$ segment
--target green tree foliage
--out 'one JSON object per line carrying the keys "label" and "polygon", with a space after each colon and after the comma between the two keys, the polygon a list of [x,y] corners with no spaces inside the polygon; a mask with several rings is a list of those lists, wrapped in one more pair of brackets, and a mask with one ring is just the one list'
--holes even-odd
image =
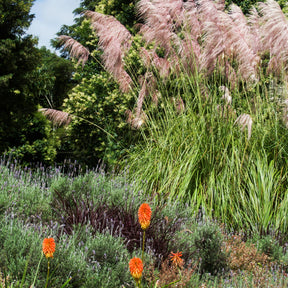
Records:
{"label": "green tree foliage", "polygon": [[[50,95],[59,100],[56,105],[62,105],[63,100],[59,94],[65,95],[69,86],[68,78],[67,74],[71,74],[71,66],[63,62],[59,62],[49,63],[48,57],[52,61],[52,55],[47,56],[47,50],[45,55],[44,51],[36,48],[37,40],[30,35],[24,33],[31,23],[34,16],[29,13],[34,0],[0,0],[0,92],[0,153],[6,152],[24,162],[29,163],[33,161],[42,161],[48,163],[52,162],[56,155],[56,148],[58,141],[50,127],[50,123],[38,111],[38,104],[43,102],[40,98],[44,96]],[[70,68],[68,72],[63,75],[65,65]],[[63,82],[68,83],[63,86]]]}
{"label": "green tree foliage", "polygon": [[33,87],[33,83],[30,78],[31,72],[35,69],[38,64],[40,56],[38,50],[34,47],[37,42],[31,35],[25,35],[25,29],[28,28],[34,16],[29,14],[33,1],[15,0],[0,0],[0,80],[0,152],[2,152],[10,146],[16,146],[20,144],[21,140],[21,129],[27,125],[27,116],[37,110],[37,104]]}
{"label": "green tree foliage", "polygon": [[108,0],[110,1],[104,0],[82,0],[79,8],[75,9],[74,13],[79,16],[83,11],[88,10],[96,11],[100,13],[113,16],[124,25],[131,28],[137,21],[135,10],[135,0]]}
{"label": "green tree foliage", "polygon": [[[81,13],[86,10],[96,11],[105,14],[113,15],[124,25],[131,29],[136,22],[136,17],[134,11],[134,1],[129,0],[113,1],[90,1],[84,0],[74,12],[75,15],[80,17],[75,19],[75,24],[70,26],[64,25],[57,35],[68,35],[90,50],[90,56],[88,61],[83,68],[79,65],[73,79],[77,84],[65,101],[64,107],[65,111],[75,116],[67,131],[66,137],[62,144],[60,153],[76,159],[81,162],[92,166],[96,165],[97,161],[104,159],[106,163],[115,164],[117,159],[122,155],[131,142],[131,134],[138,133],[130,130],[125,120],[128,116],[124,113],[133,106],[133,96],[120,94],[118,86],[109,74],[105,70],[101,61],[102,52],[98,46],[98,40],[91,28],[91,22],[83,17]],[[67,51],[62,49],[57,40],[52,40],[52,45],[57,48],[60,48],[63,57],[68,57]]]}
{"label": "green tree foliage", "polygon": [[226,0],[225,2],[226,6],[228,6],[232,4],[233,3],[239,6],[242,10],[244,14],[247,14],[254,4],[261,1],[257,0],[233,0],[235,1],[231,0]]}
{"label": "green tree foliage", "polygon": [[38,103],[43,107],[53,108],[56,109],[60,109],[68,93],[76,84],[72,76],[74,71],[75,71],[73,63],[70,61],[50,52],[47,48],[43,47],[40,49],[41,57],[41,63],[34,72],[35,81],[34,82],[35,88],[38,92]]}
{"label": "green tree foliage", "polygon": [[[66,112],[75,116],[68,128],[67,134],[68,138],[65,148],[73,152],[73,157],[79,161],[90,166],[96,166],[98,160],[103,160],[107,163],[116,164],[117,159],[125,152],[125,149],[131,141],[130,136],[132,132],[125,120],[125,111],[133,104],[133,98],[129,95],[124,96],[120,93],[118,88],[114,81],[111,81],[108,73],[103,71],[96,74],[88,78],[82,78],[80,84],[75,87],[65,101],[64,106]],[[82,77],[81,73],[76,73],[75,78]]]}
{"label": "green tree foliage", "polygon": [[[83,8],[88,7],[85,9],[90,10],[94,10],[103,14],[109,15],[113,16],[125,26],[128,28],[132,28],[135,23],[136,25],[137,19],[135,11],[135,0],[112,0],[108,1],[104,0],[90,1],[85,0],[81,3]],[[75,10],[80,12],[82,10]]]}
{"label": "green tree foliage", "polygon": [[49,121],[39,112],[35,112],[32,114],[28,115],[25,122],[26,126],[21,129],[20,134],[21,138],[18,145],[13,146],[6,151],[10,158],[17,159],[23,165],[29,165],[32,163],[41,162],[46,165],[53,164],[57,154],[57,148],[60,144],[59,139],[56,134],[54,130],[51,130],[51,125]]}

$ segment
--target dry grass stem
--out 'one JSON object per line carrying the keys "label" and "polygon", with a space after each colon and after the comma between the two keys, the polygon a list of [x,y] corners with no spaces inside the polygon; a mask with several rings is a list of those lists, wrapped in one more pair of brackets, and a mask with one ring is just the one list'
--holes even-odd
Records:
{"label": "dry grass stem", "polygon": [[131,44],[131,34],[117,19],[112,16],[102,14],[97,12],[91,11],[85,11],[85,16],[90,19],[92,23],[92,27],[98,36],[99,38],[99,45],[103,52],[102,58],[106,69],[118,82],[122,91],[127,93],[131,87],[132,80],[128,73],[124,70],[123,58],[125,53],[129,51]]}
{"label": "dry grass stem", "polygon": [[46,108],[39,109],[40,113],[41,111],[45,117],[51,121],[54,125],[59,126],[66,126],[70,123],[72,119],[68,113],[59,110]]}
{"label": "dry grass stem", "polygon": [[263,46],[264,51],[270,51],[270,57],[269,67],[271,71],[276,71],[279,75],[284,70],[288,69],[287,61],[288,59],[288,21],[277,2],[273,0],[268,0],[264,3],[259,3],[260,11],[263,15],[261,18],[262,26],[261,30],[262,34],[264,47]]}
{"label": "dry grass stem", "polygon": [[248,133],[248,141],[251,137],[252,131],[252,124],[253,122],[251,116],[248,114],[242,114],[236,119],[235,123],[236,123],[240,126],[242,131],[244,131],[245,127],[247,127]]}
{"label": "dry grass stem", "polygon": [[144,125],[147,118],[146,114],[142,111],[141,112],[138,116],[133,114],[132,111],[128,110],[126,111],[127,119],[127,123],[131,125],[131,127],[135,129],[139,129],[142,125]]}
{"label": "dry grass stem", "polygon": [[221,99],[223,99],[224,100],[226,104],[230,105],[232,102],[232,98],[231,96],[228,88],[224,86],[220,86],[219,89],[220,91],[224,92],[224,93]]}
{"label": "dry grass stem", "polygon": [[78,64],[81,63],[82,63],[82,68],[88,60],[89,56],[90,53],[88,49],[86,48],[81,44],[77,41],[70,37],[65,35],[62,35],[58,37],[60,44],[64,45],[64,49],[70,50],[69,51],[70,55],[73,59],[74,58],[78,59]]}

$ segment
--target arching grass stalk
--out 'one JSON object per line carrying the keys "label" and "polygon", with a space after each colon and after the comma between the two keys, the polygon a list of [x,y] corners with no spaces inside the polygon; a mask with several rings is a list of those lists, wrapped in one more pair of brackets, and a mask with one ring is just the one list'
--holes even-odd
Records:
{"label": "arching grass stalk", "polygon": [[39,261],[35,275],[33,282],[31,286],[31,288],[32,288],[36,287],[34,286],[36,281],[36,278],[38,274],[41,261],[42,261],[43,255],[42,253],[41,256],[41,257]]}

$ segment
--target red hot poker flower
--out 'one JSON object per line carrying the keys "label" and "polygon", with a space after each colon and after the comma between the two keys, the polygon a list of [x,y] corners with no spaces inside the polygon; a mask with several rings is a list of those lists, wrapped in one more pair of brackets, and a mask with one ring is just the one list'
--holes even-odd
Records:
{"label": "red hot poker flower", "polygon": [[182,252],[179,252],[175,253],[171,252],[170,258],[170,262],[171,260],[172,262],[176,267],[179,266],[179,267],[183,266],[184,262],[182,258],[181,260],[182,254]]}
{"label": "red hot poker flower", "polygon": [[138,212],[138,219],[141,226],[141,227],[144,231],[149,227],[152,213],[151,209],[149,205],[150,204],[144,203],[140,205]]}
{"label": "red hot poker flower", "polygon": [[53,258],[53,255],[55,251],[55,246],[56,248],[55,242],[53,238],[46,238],[43,240],[42,249],[42,250],[44,254],[46,257],[47,258]]}
{"label": "red hot poker flower", "polygon": [[143,263],[141,259],[136,257],[133,257],[129,262],[129,264],[130,272],[132,276],[136,282],[139,282],[142,276],[143,268]]}

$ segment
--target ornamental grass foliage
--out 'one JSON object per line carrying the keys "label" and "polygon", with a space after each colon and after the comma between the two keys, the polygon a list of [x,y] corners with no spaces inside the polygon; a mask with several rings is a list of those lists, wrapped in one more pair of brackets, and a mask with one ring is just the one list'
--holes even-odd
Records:
{"label": "ornamental grass foliage", "polygon": [[[213,1],[209,0],[193,1],[172,0],[166,1],[151,1],[143,0],[138,2],[136,6],[137,12],[142,23],[136,26],[138,33],[134,36],[114,17],[93,11],[84,11],[85,17],[91,21],[91,26],[99,40],[98,47],[103,51],[102,58],[104,67],[114,78],[119,85],[119,89],[124,93],[132,93],[137,95],[135,111],[127,111],[129,123],[135,128],[140,128],[145,121],[147,112],[151,109],[149,101],[161,107],[161,98],[168,98],[175,101],[178,110],[184,108],[187,101],[192,99],[185,99],[189,90],[196,96],[200,89],[204,101],[205,97],[209,97],[209,85],[215,81],[218,86],[225,85],[232,90],[253,90],[262,80],[263,72],[269,81],[270,74],[278,82],[277,87],[284,88],[287,78],[287,53],[285,48],[287,44],[287,20],[278,3],[272,0],[259,3],[251,9],[247,18],[236,4],[232,4],[225,10],[225,1]],[[70,52],[70,56],[85,64],[89,58],[89,52],[86,47],[70,37],[63,35],[58,39]],[[140,71],[129,62],[129,55],[135,53],[135,47],[143,67]],[[139,45],[139,36],[141,40]]]}
{"label": "ornamental grass foliage", "polygon": [[[194,213],[203,208],[209,217],[217,219],[234,229],[244,229],[265,235],[272,229],[285,234],[287,230],[287,157],[288,153],[287,138],[287,40],[288,20],[277,2],[272,0],[256,3],[245,16],[235,3],[225,7],[224,1],[201,0],[197,1],[164,0],[158,1],[141,0],[137,2],[136,8],[140,24],[136,25],[134,35],[114,17],[93,11],[87,11],[83,14],[90,22],[99,42],[98,48],[102,51],[102,65],[112,77],[118,94],[126,104],[127,96],[135,106],[126,105],[126,120],[135,136],[133,144],[121,156],[122,163],[117,162],[118,167],[129,165],[130,182],[135,181],[137,189],[152,197],[170,201],[182,201],[189,204]],[[86,48],[75,40],[71,56],[88,63],[93,50],[87,60]],[[80,95],[87,98],[88,92]],[[121,136],[116,133],[120,142]],[[62,35],[61,40],[67,39]],[[115,140],[110,137],[111,143]]]}

